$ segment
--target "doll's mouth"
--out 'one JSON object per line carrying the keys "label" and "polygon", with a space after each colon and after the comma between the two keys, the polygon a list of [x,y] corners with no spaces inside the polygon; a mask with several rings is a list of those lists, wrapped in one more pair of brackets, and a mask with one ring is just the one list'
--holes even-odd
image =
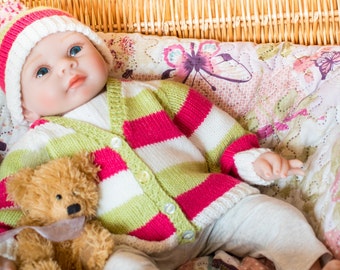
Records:
{"label": "doll's mouth", "polygon": [[70,81],[69,82],[68,88],[70,89],[75,88],[79,86],[84,82],[86,78],[85,76],[77,75],[73,77],[72,77]]}

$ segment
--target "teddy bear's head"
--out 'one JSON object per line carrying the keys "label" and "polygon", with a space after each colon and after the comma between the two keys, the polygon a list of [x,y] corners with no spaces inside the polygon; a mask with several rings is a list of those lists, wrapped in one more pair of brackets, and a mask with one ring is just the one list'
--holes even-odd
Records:
{"label": "teddy bear's head", "polygon": [[98,178],[97,174],[99,169],[93,162],[93,158],[91,154],[85,153],[81,153],[72,157],[65,157],[58,159],[52,160],[33,169],[29,168],[22,169],[7,180],[7,187],[8,197],[18,205],[23,211],[26,221],[29,219],[30,223],[34,224],[45,225],[64,219],[82,216],[91,217],[95,215],[99,198],[98,185]]}

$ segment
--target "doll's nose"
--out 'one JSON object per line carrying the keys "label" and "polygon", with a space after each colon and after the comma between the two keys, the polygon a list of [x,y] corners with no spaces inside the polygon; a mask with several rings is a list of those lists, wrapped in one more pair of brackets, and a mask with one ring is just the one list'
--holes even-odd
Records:
{"label": "doll's nose", "polygon": [[81,208],[80,204],[76,203],[77,204],[73,204],[67,207],[67,211],[68,215],[71,215],[76,213],[80,211],[81,209]]}
{"label": "doll's nose", "polygon": [[59,61],[59,65],[58,70],[59,76],[61,76],[73,69],[77,67],[77,63],[75,59],[67,57],[68,58],[64,58]]}

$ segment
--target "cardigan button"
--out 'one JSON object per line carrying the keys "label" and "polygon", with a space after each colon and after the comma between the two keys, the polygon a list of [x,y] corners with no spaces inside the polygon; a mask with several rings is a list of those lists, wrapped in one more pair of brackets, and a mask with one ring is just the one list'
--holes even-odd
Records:
{"label": "cardigan button", "polygon": [[170,214],[170,215],[174,213],[176,209],[175,205],[171,203],[167,203],[164,207],[164,211],[168,214]]}
{"label": "cardigan button", "polygon": [[193,240],[195,235],[195,233],[193,231],[189,230],[187,231],[185,231],[182,236],[182,238],[188,241]]}
{"label": "cardigan button", "polygon": [[112,137],[111,143],[111,147],[115,149],[117,149],[121,147],[122,143],[121,139],[118,137],[114,137],[113,139]]}
{"label": "cardigan button", "polygon": [[148,172],[146,171],[141,171],[137,176],[137,180],[142,184],[143,184],[147,183],[150,178],[150,176]]}

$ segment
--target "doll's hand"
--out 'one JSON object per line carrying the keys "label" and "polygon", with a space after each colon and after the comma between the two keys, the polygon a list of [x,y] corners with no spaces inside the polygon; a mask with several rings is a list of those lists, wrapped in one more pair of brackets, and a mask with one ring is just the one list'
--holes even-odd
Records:
{"label": "doll's hand", "polygon": [[268,181],[275,180],[280,178],[284,178],[290,175],[304,175],[304,171],[302,169],[303,163],[299,160],[296,159],[288,160],[282,157],[278,154],[274,152],[265,152],[258,157],[253,164],[254,165],[254,169],[257,175],[263,179]]}
{"label": "doll's hand", "polygon": [[15,263],[12,261],[1,256],[0,257],[0,270],[15,270],[17,269]]}

